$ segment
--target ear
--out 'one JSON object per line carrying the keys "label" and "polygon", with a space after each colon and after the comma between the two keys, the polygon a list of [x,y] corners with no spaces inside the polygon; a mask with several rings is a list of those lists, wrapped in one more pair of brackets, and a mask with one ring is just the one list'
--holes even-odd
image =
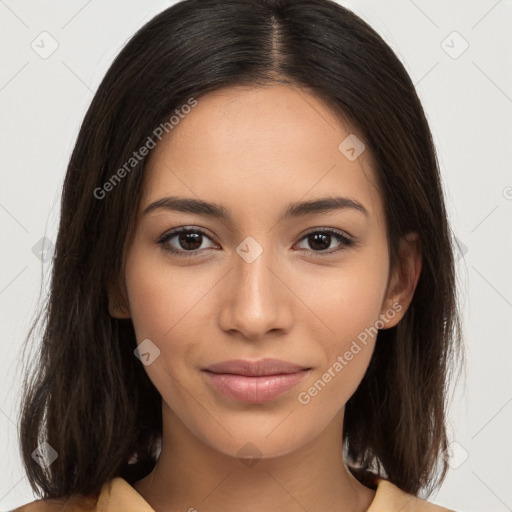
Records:
{"label": "ear", "polygon": [[411,303],[421,271],[422,263],[420,242],[418,234],[414,232],[410,232],[401,239],[399,249],[399,257],[390,277],[385,298],[383,304],[380,317],[383,321],[385,330],[398,324],[405,314]]}
{"label": "ear", "polygon": [[112,317],[122,319],[131,317],[130,311],[126,290],[122,288],[118,280],[112,279],[107,286],[109,313]]}

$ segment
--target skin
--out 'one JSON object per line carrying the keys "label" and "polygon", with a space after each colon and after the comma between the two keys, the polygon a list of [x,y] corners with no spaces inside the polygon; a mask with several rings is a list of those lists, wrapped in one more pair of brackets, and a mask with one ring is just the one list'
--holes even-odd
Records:
{"label": "skin", "polygon": [[[368,149],[352,162],[337,147],[352,131],[317,96],[295,86],[277,84],[258,88],[232,87],[206,94],[151,153],[146,169],[135,237],[127,252],[123,285],[110,290],[110,314],[117,318],[132,318],[138,343],[150,338],[161,353],[145,370],[163,398],[163,437],[161,457],[153,471],[133,486],[156,511],[222,511],[365,511],[376,493],[353,478],[343,459],[341,438],[345,405],[363,378],[376,342],[370,335],[366,344],[307,405],[299,402],[298,393],[309,389],[350,347],[359,334],[385,316],[387,329],[400,321],[411,301],[421,269],[421,258],[415,233],[402,240],[400,266],[389,273],[389,254],[383,205]],[[279,398],[264,403],[248,404],[229,399],[212,388],[200,368],[236,357],[253,360],[265,357],[278,358],[312,368],[306,378]],[[342,194],[361,202],[368,211],[368,217],[350,208],[279,221],[279,215],[289,203]],[[205,200],[223,205],[232,215],[231,221],[162,209],[143,216],[142,211],[152,202],[170,195]],[[185,226],[205,232],[192,258],[168,254],[156,241],[170,229]],[[330,228],[350,235],[359,243],[334,253],[343,244],[331,236],[322,247],[311,238],[314,228]],[[236,252],[236,248],[250,235],[264,251],[250,264]],[[239,451],[250,442],[255,458],[252,465],[240,458]],[[185,253],[187,245],[176,236],[166,244]],[[393,304],[402,306],[389,320]]]}

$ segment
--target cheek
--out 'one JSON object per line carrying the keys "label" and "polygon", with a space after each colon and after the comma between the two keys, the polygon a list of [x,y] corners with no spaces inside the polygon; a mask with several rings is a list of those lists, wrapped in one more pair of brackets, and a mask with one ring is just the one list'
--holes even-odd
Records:
{"label": "cheek", "polygon": [[171,270],[168,263],[157,249],[144,247],[144,242],[140,241],[133,246],[127,258],[126,265],[126,286],[128,292],[131,316],[138,341],[147,338],[163,341],[187,321],[186,315],[205,292],[200,282],[190,282],[190,271],[187,275],[177,267]]}
{"label": "cheek", "polygon": [[145,268],[140,266],[132,272],[127,269],[127,288],[130,301],[130,311],[138,342],[145,338],[160,339],[163,333],[172,328],[174,321],[174,313],[176,309],[176,295],[170,287],[165,285],[164,279],[159,278],[156,268]]}
{"label": "cheek", "polygon": [[155,384],[168,373],[172,375],[181,375],[185,369],[197,364],[197,354],[200,342],[205,337],[200,334],[209,318],[206,296],[215,284],[214,277],[205,272],[201,278],[197,278],[188,270],[177,267],[171,269],[165,258],[150,251],[145,252],[143,248],[135,248],[128,258],[126,268],[126,283],[129,299],[131,316],[138,344],[148,338],[160,349],[160,354],[155,363],[144,367]]}
{"label": "cheek", "polygon": [[311,318],[316,317],[322,326],[322,331],[326,334],[330,344],[334,346],[341,345],[349,339],[356,336],[366,328],[375,325],[380,316],[387,280],[387,261],[385,255],[380,261],[375,258],[362,258],[358,261],[352,261],[345,266],[336,268],[331,271],[301,276],[301,283],[300,294],[304,297],[304,301],[314,314]]}
{"label": "cheek", "polygon": [[339,407],[343,406],[354,392],[365,374],[374,349],[378,328],[382,326],[379,320],[387,279],[387,261],[385,251],[381,258],[364,259],[345,268],[334,271],[327,277],[303,279],[301,287],[308,305],[313,313],[308,322],[309,339],[316,340],[316,353],[321,354],[321,362],[309,387],[300,390],[304,394],[298,396],[299,402],[305,405],[310,403],[321,414],[321,407],[325,407],[324,413],[334,414]]}

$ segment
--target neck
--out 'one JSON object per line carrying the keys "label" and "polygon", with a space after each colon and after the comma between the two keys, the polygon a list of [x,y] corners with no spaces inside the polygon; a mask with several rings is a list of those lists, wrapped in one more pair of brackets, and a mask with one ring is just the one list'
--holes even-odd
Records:
{"label": "neck", "polygon": [[344,462],[339,434],[343,423],[343,411],[333,420],[322,434],[296,451],[278,457],[258,458],[256,448],[247,444],[247,453],[255,458],[246,459],[229,456],[214,449],[192,434],[169,409],[164,406],[164,425],[161,454],[153,471],[145,478],[135,483],[134,487],[156,512],[186,511],[259,512],[266,510],[278,510],[282,512],[295,512],[299,510],[332,510],[348,512],[362,512],[367,510],[375,496],[375,491],[362,485],[351,473]]}

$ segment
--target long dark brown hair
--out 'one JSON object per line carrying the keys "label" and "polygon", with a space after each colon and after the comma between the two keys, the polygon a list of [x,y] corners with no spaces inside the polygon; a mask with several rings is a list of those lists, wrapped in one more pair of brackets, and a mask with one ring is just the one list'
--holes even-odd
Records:
{"label": "long dark brown hair", "polygon": [[[84,118],[67,170],[63,188],[60,223],[55,246],[49,294],[25,341],[30,340],[40,325],[40,344],[26,375],[19,416],[21,453],[31,487],[45,499],[97,493],[113,477],[120,476],[132,483],[146,476],[156,463],[162,431],[161,398],[134,352],[137,344],[131,319],[116,319],[109,315],[107,286],[121,280],[125,250],[133,234],[147,155],[134,163],[131,159],[148,140],[175,112],[207,92],[233,85],[260,86],[277,81],[314,91],[358,131],[373,158],[385,207],[391,266],[397,262],[398,240],[410,230],[420,234],[423,267],[412,302],[399,325],[379,332],[376,347],[365,377],[345,407],[344,447],[351,462],[388,478],[392,483],[412,494],[435,489],[445,479],[447,439],[447,387],[457,362],[462,361],[461,326],[457,307],[453,235],[448,223],[435,148],[423,108],[404,66],[383,39],[365,21],[331,0],[185,0],[170,7],[145,24],[123,48],[104,77]],[[44,441],[54,449],[58,457],[47,467],[36,462],[31,453]]]}

